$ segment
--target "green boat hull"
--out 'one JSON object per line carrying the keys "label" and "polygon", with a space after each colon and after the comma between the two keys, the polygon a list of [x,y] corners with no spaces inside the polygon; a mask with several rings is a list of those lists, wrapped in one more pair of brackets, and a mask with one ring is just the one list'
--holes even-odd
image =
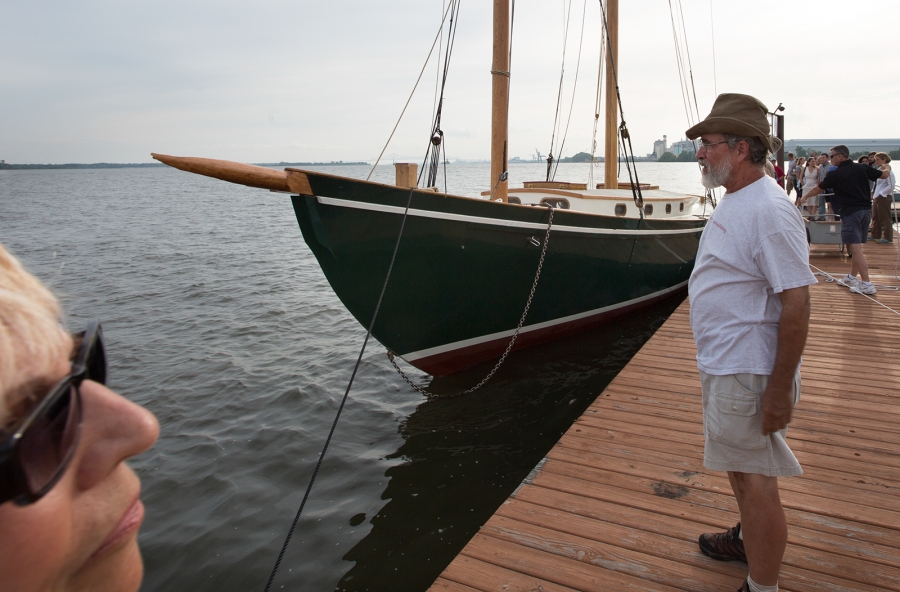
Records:
{"label": "green boat hull", "polygon": [[[449,374],[477,362],[499,357],[518,324],[535,277],[550,210],[419,191],[413,192],[409,215],[403,216],[410,190],[305,171],[313,194],[291,197],[302,234],[339,299],[364,327],[370,324],[402,223],[403,233],[393,269],[373,331],[373,337],[412,364],[433,375]],[[704,220],[642,221],[555,210],[548,248],[536,292],[517,348],[575,333],[684,290],[693,265]]]}

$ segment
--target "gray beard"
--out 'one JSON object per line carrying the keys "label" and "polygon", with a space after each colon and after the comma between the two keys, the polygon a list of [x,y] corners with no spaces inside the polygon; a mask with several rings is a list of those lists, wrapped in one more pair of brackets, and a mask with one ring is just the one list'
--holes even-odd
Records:
{"label": "gray beard", "polygon": [[722,186],[726,183],[732,174],[733,168],[729,160],[724,160],[717,166],[710,165],[706,159],[701,165],[706,165],[707,171],[705,172],[701,171],[701,183],[705,188],[712,189]]}

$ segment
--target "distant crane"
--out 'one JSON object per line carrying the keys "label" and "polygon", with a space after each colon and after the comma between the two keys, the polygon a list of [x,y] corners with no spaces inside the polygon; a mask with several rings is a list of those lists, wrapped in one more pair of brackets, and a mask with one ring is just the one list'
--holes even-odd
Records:
{"label": "distant crane", "polygon": [[536,156],[535,161],[539,162],[542,161],[543,158],[541,154],[537,148],[536,150]]}

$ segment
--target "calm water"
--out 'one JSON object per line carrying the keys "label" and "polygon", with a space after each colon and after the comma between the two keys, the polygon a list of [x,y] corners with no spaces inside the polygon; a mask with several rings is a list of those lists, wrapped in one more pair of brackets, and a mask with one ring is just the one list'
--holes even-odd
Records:
{"label": "calm water", "polygon": [[[140,538],[147,567],[143,591],[261,591],[306,486],[364,338],[364,330],[339,303],[302,238],[287,197],[165,169],[0,171],[0,240],[60,295],[73,330],[93,316],[102,320],[109,346],[112,387],[157,414],[163,429],[157,445],[132,463],[142,477],[147,516]],[[516,352],[482,390],[464,397],[425,400],[395,373],[378,342],[371,342],[314,490],[276,580],[275,590],[424,590],[677,305],[671,301],[632,319],[561,342]],[[674,190],[701,192],[696,165],[641,163],[641,178]],[[489,165],[448,166],[450,191],[475,196],[485,187]],[[492,366],[488,363],[440,380],[413,373],[434,392],[449,394],[472,385]],[[515,165],[511,171],[512,186],[541,177],[541,165]],[[586,165],[561,165],[557,179],[586,181]],[[365,167],[325,167],[328,172],[365,177]],[[379,167],[376,180],[392,181],[393,167]]]}

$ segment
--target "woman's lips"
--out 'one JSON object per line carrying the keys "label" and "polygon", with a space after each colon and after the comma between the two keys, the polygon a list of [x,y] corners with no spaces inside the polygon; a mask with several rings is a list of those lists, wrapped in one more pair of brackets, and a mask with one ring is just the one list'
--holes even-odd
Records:
{"label": "woman's lips", "polygon": [[139,497],[137,497],[98,549],[92,554],[91,559],[95,558],[103,554],[122,540],[137,531],[143,520],[145,512],[144,506]]}

